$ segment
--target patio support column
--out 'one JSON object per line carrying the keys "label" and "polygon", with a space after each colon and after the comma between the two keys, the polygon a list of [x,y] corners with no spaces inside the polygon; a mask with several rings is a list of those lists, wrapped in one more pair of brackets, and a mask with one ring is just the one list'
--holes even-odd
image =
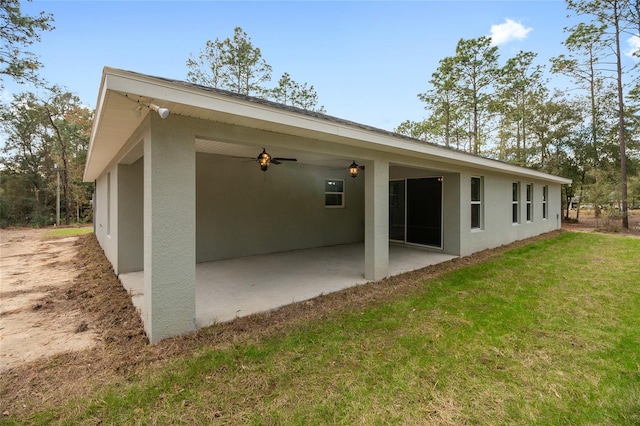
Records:
{"label": "patio support column", "polygon": [[154,113],[150,113],[150,130],[144,140],[144,301],[143,316],[146,333],[152,344],[164,338],[189,332],[195,329],[195,168],[195,138],[180,126],[180,117],[171,116],[164,120]]}
{"label": "patio support column", "polygon": [[365,278],[371,281],[378,281],[388,277],[389,273],[389,191],[389,165],[387,161],[376,160],[366,164],[365,175]]}

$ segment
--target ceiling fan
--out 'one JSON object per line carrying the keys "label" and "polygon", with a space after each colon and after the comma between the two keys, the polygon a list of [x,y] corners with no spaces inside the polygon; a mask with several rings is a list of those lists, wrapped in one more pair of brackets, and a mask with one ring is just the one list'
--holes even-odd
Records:
{"label": "ceiling fan", "polygon": [[276,165],[280,164],[285,161],[291,162],[295,162],[298,160],[295,158],[291,158],[273,157],[265,151],[264,147],[263,150],[256,158],[256,160],[260,166],[262,171],[266,172],[271,164],[276,164]]}

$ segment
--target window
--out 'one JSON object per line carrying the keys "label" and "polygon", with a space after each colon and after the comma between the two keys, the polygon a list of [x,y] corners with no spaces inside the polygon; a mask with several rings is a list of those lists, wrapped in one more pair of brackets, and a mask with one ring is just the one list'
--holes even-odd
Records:
{"label": "window", "polygon": [[517,182],[513,182],[512,185],[512,223],[515,224],[519,223],[519,211],[520,189],[520,184]]}
{"label": "window", "polygon": [[107,172],[107,236],[110,236],[111,232],[110,233],[111,223],[111,174]]}
{"label": "window", "polygon": [[325,207],[344,207],[344,180],[329,179],[325,179]]}
{"label": "window", "polygon": [[471,177],[471,229],[482,229],[482,179],[479,177]]}
{"label": "window", "polygon": [[544,185],[546,186],[543,186],[542,201],[542,215],[543,219],[548,219],[548,207],[547,203],[548,197],[548,186]]}
{"label": "window", "polygon": [[533,185],[531,184],[527,184],[526,187],[526,221],[530,223],[533,219],[532,214],[533,214],[532,207],[533,189]]}

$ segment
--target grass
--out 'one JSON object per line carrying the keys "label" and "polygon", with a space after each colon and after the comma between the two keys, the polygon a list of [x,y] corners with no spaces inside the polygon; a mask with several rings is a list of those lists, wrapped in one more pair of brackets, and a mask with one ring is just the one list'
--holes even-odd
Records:
{"label": "grass", "polygon": [[188,355],[142,366],[123,380],[98,391],[40,411],[27,419],[4,418],[5,422],[36,424],[375,424],[587,424],[640,424],[640,239],[589,233],[563,233],[556,237],[511,250],[487,262],[458,269],[422,283],[416,292],[362,307],[341,309],[319,320],[313,320],[271,336],[236,341],[215,350],[204,343]]}
{"label": "grass", "polygon": [[48,239],[63,238],[72,236],[76,236],[86,234],[93,232],[93,227],[72,227],[70,228],[64,228],[56,229],[46,232],[43,236],[43,238]]}

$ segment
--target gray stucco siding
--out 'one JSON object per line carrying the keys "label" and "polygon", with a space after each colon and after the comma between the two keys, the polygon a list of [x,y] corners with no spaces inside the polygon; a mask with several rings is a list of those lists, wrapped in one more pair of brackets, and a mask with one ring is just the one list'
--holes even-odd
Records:
{"label": "gray stucco siding", "polygon": [[118,268],[118,247],[117,240],[118,234],[116,230],[118,222],[117,207],[117,168],[112,168],[101,175],[96,181],[96,205],[101,207],[94,211],[95,232],[96,237],[104,251],[105,255],[111,263],[117,274]]}
{"label": "gray stucco siding", "polygon": [[[540,234],[552,231],[560,227],[560,185],[538,180],[526,179],[516,176],[501,174],[488,174],[464,172],[461,175],[461,255],[468,255],[484,249],[496,247]],[[477,176],[483,178],[482,229],[471,229],[470,182],[472,176]],[[515,181],[520,183],[519,199],[520,219],[515,225],[512,220],[512,185]],[[532,209],[533,216],[531,221],[526,220],[526,184],[531,184],[533,188]],[[542,209],[542,200],[543,186],[548,186],[548,212],[547,219],[543,218]]]}
{"label": "gray stucco siding", "polygon": [[144,172],[143,157],[133,164],[129,165],[122,164],[118,165],[118,216],[128,219],[119,221],[118,234],[120,241],[118,253],[118,274],[142,270],[144,261],[143,257],[144,251],[143,243],[144,233],[144,220],[143,216],[144,198]]}
{"label": "gray stucco siding", "polygon": [[[198,262],[323,246],[361,242],[364,238],[364,197],[363,176],[356,179],[351,178],[346,170],[292,163],[272,165],[268,171],[262,172],[254,160],[199,153],[196,157],[196,250]],[[344,208],[325,208],[325,179],[344,179]]]}
{"label": "gray stucco siding", "polygon": [[[97,238],[117,274],[143,270],[143,321],[151,342],[193,330],[196,325],[196,263],[302,249],[364,242],[364,277],[374,282],[389,276],[389,238],[407,240],[448,254],[463,256],[554,230],[560,227],[561,185],[571,180],[445,148],[342,119],[196,85],[106,67],[103,73],[83,179],[96,182],[94,227]],[[297,157],[299,161],[273,165],[264,173],[254,160],[235,157],[257,155],[263,147],[276,156]],[[344,206],[333,208],[325,206],[325,179],[344,180]],[[472,207],[476,219],[477,204],[471,205],[471,176],[482,178],[481,229],[471,229]],[[138,117],[131,115],[136,99],[141,103],[151,102],[172,112],[163,118],[143,107]],[[512,223],[512,182],[519,182],[519,223]],[[399,203],[402,185],[393,185],[393,202],[390,207],[390,180],[409,179],[405,185],[405,206]],[[365,167],[356,179],[350,177],[346,168],[352,160]],[[526,220],[527,184],[531,185],[532,220]],[[542,190],[548,187],[548,217],[542,218]]]}
{"label": "gray stucco siding", "polygon": [[101,208],[94,210],[95,231],[96,237],[117,274],[143,270],[143,255],[144,251],[143,232],[143,158],[131,165],[120,164],[110,169],[98,178],[96,182],[96,198]]}

